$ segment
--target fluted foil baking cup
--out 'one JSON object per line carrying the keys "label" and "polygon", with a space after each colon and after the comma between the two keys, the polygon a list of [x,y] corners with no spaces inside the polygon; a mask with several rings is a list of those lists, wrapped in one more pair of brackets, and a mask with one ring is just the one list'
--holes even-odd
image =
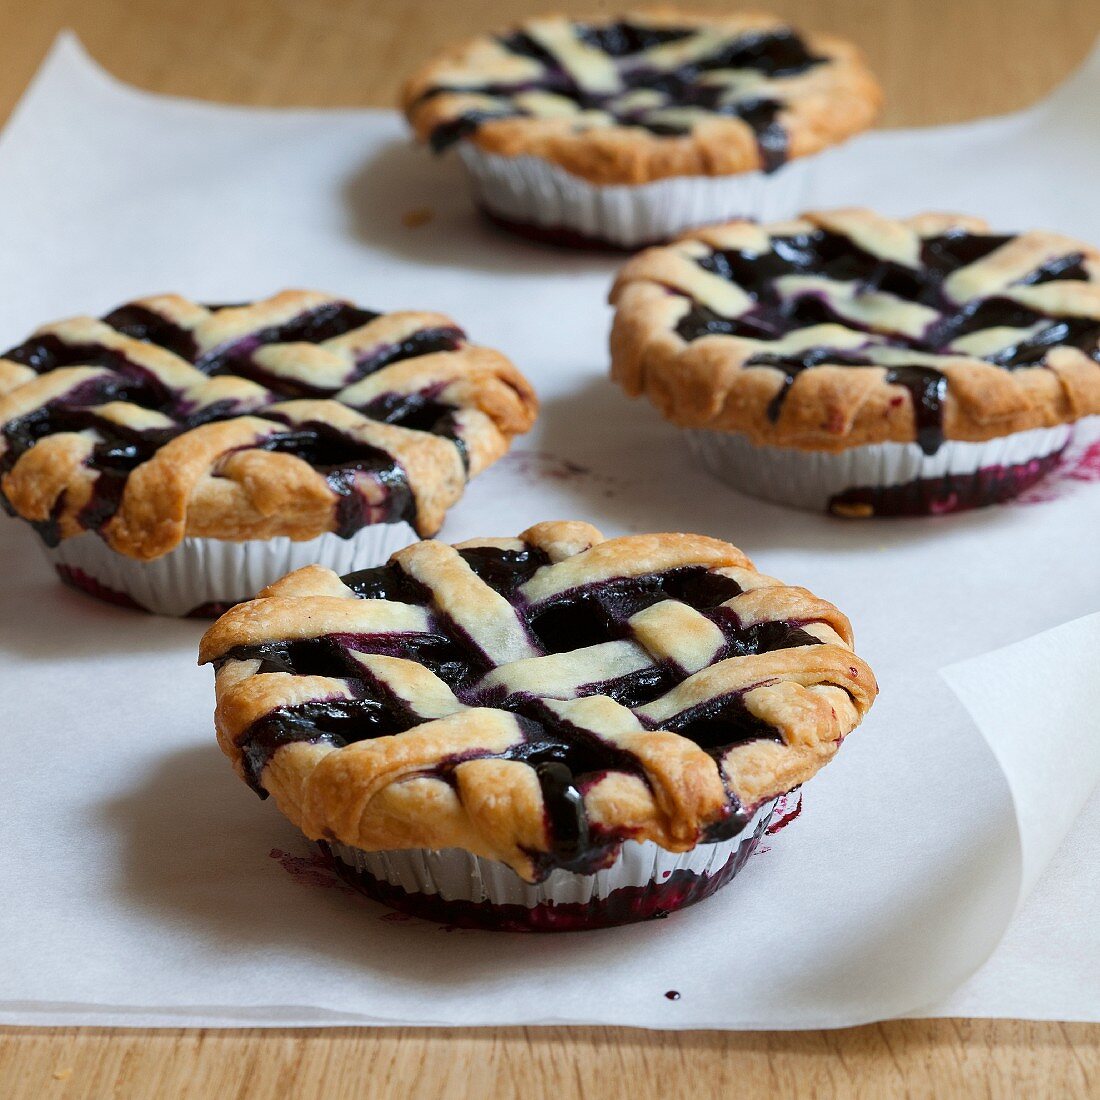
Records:
{"label": "fluted foil baking cup", "polygon": [[540,883],[527,883],[504,863],[480,857],[461,849],[430,850],[419,849],[370,852],[337,843],[330,844],[331,853],[346,867],[412,897],[422,895],[446,902],[470,903],[481,906],[517,907],[530,910],[546,906],[591,906],[611,899],[618,891],[661,886],[679,872],[708,879],[721,873],[734,861],[736,871],[757,845],[782,797],[762,804],[740,833],[727,841],[700,844],[685,852],[670,852],[650,841],[624,841],[619,855],[609,867],[587,875],[558,868]]}
{"label": "fluted foil baking cup", "polygon": [[258,591],[295,569],[311,564],[326,566],[340,575],[385,563],[391,554],[418,539],[407,522],[367,525],[348,540],[329,532],[309,541],[294,541],[286,537],[238,542],[201,538],[185,538],[177,549],[146,563],[115,552],[98,536],[90,532],[61,542],[56,548],[43,548],[61,576],[74,585],[115,603],[131,602],[153,613],[172,616],[218,613],[218,609],[253,597]]}
{"label": "fluted foil baking cup", "polygon": [[686,230],[741,217],[770,221],[793,217],[803,208],[814,158],[796,158],[769,175],[759,171],[720,176],[677,176],[636,185],[599,185],[588,182],[541,158],[530,156],[507,157],[483,151],[468,141],[459,145],[459,153],[468,173],[476,202],[495,218],[551,233],[557,231],[624,248],[635,248],[663,242]]}
{"label": "fluted foil baking cup", "polygon": [[[1041,478],[1054,464],[1073,436],[1072,424],[1024,431],[978,443],[948,440],[932,455],[925,454],[916,443],[883,443],[855,447],[835,453],[754,444],[740,433],[690,429],[687,433],[690,449],[708,470],[725,483],[745,494],[804,510],[854,514],[904,514],[949,512],[1009,498]],[[863,489],[884,501],[872,511],[861,511],[859,493]],[[886,492],[911,487],[913,491],[892,493],[907,510],[890,512]]]}

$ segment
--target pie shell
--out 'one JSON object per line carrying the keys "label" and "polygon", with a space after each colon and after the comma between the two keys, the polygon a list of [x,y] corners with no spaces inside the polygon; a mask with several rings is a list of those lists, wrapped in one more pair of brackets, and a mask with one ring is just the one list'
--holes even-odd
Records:
{"label": "pie shell", "polygon": [[[764,166],[753,130],[741,120],[716,115],[695,125],[689,135],[661,136],[636,126],[614,125],[574,132],[569,118],[519,117],[484,121],[466,139],[487,152],[510,157],[535,156],[556,164],[571,174],[598,185],[639,184],[676,176],[713,176],[755,171]],[[840,38],[816,34],[802,36],[812,54],[828,58],[833,64],[812,68],[798,78],[803,89],[796,103],[786,105],[778,116],[788,135],[788,160],[813,155],[870,127],[881,109],[881,89],[856,46]],[[423,95],[457,66],[477,71],[493,39],[479,36],[452,45],[417,70],[402,88],[401,105],[418,139],[427,142],[435,128],[461,114],[467,96],[450,92],[423,99]],[[788,24],[770,15],[742,13],[724,16],[663,6],[638,13],[655,26],[717,28],[736,34],[786,28]]]}
{"label": "pie shell", "polygon": [[[709,335],[687,342],[674,331],[685,301],[678,290],[691,259],[711,250],[738,248],[768,232],[796,233],[822,227],[841,230],[869,242],[897,235],[936,236],[957,228],[980,233],[990,229],[984,220],[963,215],[930,213],[893,221],[864,208],[807,213],[795,221],[762,226],[743,220],[689,232],[669,245],[648,249],[629,260],[616,278],[609,298],[616,309],[610,341],[612,376],[631,397],[645,395],[668,420],[681,427],[741,433],[757,444],[833,453],[868,444],[916,441],[913,395],[904,387],[886,381],[885,369],[818,366],[803,372],[785,398],[781,415],[773,420],[767,410],[785,383],[781,370],[745,364],[761,346],[730,335]],[[1100,365],[1077,348],[1053,348],[1042,367],[1009,370],[962,353],[936,363],[949,382],[944,407],[944,436],[951,441],[982,442],[1032,429],[1053,427],[1100,413]],[[1050,312],[1100,317],[1100,250],[1054,233],[1034,231],[1025,235],[1036,250],[1082,252],[1094,281],[1046,283]]]}
{"label": "pie shell", "polygon": [[[736,579],[742,593],[730,602],[742,623],[795,619],[821,643],[719,660],[672,689],[697,702],[742,692],[746,706],[781,732],[782,741],[747,741],[726,752],[721,766],[688,738],[661,729],[624,733],[645,777],[613,769],[585,790],[588,820],[626,839],[650,840],[671,851],[688,851],[727,810],[727,791],[733,791],[746,813],[805,782],[834,756],[842,740],[861,721],[878,692],[872,671],[853,651],[849,620],[830,603],[757,572],[741,550],[717,539],[685,534],[634,535],[608,540],[589,524],[562,521],[537,524],[515,540],[472,540],[457,547],[541,548],[551,560],[527,583],[533,594],[605,576],[641,576],[687,566],[705,567]],[[536,881],[539,854],[552,850],[548,816],[534,767],[502,756],[519,736],[512,712],[479,706],[450,713],[401,733],[346,744],[294,742],[277,747],[258,778],[283,813],[311,839],[337,842],[363,850],[460,848],[508,864],[527,881]],[[343,681],[278,672],[258,673],[259,659],[225,659],[239,646],[352,632],[364,604],[330,570],[310,566],[289,575],[216,621],[201,640],[200,663],[218,662],[215,723],[220,746],[242,777],[247,776],[241,741],[253,723],[279,708],[341,696]],[[465,570],[462,560],[442,544],[422,543],[393,555],[407,573],[427,560],[430,569]],[[618,722],[632,713],[601,694],[579,700],[594,713]],[[388,686],[412,684],[402,662],[387,667]],[[432,769],[455,758],[463,760],[445,780]]]}

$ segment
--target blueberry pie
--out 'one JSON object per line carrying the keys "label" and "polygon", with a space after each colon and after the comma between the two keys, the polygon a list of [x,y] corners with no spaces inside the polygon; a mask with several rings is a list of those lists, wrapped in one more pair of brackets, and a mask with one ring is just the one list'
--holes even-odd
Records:
{"label": "blueberry pie", "polygon": [[503,355],[471,344],[448,316],[425,312],[376,313],[318,292],[288,291],[252,304],[205,306],[171,294],[132,302],[101,318],[79,317],[46,326],[0,358],[0,502],[35,527],[65,578],[109,597],[176,614],[247,598],[298,563],[326,560],[352,567],[381,562],[398,546],[434,533],[469,478],[502,456],[513,434],[529,429],[537,407],[530,386]]}
{"label": "blueberry pie", "polygon": [[669,420],[690,430],[691,443],[709,469],[744,491],[788,504],[850,516],[940,513],[1007,500],[1056,465],[1078,419],[1100,413],[1100,252],[1089,246],[1049,232],[995,233],[980,219],[931,213],[896,222],[864,210],[840,210],[764,226],[742,221],[704,230],[635,257],[623,268],[612,292],[616,312],[611,341],[612,373],[629,395],[646,394]]}
{"label": "blueberry pie", "polygon": [[881,92],[855,47],[828,36],[806,36],[768,15],[693,15],[668,7],[605,21],[577,22],[558,16],[537,17],[504,34],[481,37],[450,47],[423,67],[406,83],[403,107],[417,136],[438,152],[456,144],[469,172],[480,204],[492,218],[519,232],[572,244],[591,242],[631,247],[663,240],[687,228],[736,216],[786,216],[799,209],[804,159],[869,127],[877,114]]}
{"label": "blueberry pie", "polygon": [[243,779],[321,846],[340,873],[369,894],[405,910],[465,925],[544,930],[595,927],[659,916],[714,893],[746,861],[780,800],[815,775],[867,712],[878,690],[870,669],[853,651],[849,620],[828,602],[757,572],[738,548],[712,538],[677,533],[607,539],[585,522],[550,522],[533,526],[517,539],[480,539],[453,546],[426,540],[395,553],[386,565],[344,576],[314,565],[294,572],[219,619],[201,641],[201,661],[216,666],[218,741]]}

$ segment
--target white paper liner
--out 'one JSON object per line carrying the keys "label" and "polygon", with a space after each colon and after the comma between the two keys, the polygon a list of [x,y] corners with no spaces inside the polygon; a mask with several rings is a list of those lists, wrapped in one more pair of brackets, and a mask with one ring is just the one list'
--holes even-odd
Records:
{"label": "white paper liner", "polygon": [[637,185],[597,185],[573,175],[557,165],[534,156],[507,157],[483,151],[468,140],[459,144],[459,153],[466,168],[477,203],[498,218],[548,231],[561,230],[628,249],[662,242],[690,228],[717,223],[741,216],[767,222],[792,217],[802,210],[812,172],[810,164],[816,157],[795,158],[770,175],[758,171],[722,176],[678,176]]}
{"label": "white paper liner", "polygon": [[527,883],[504,863],[480,857],[461,849],[431,850],[419,849],[370,852],[337,843],[330,845],[334,855],[350,867],[412,894],[436,895],[445,900],[517,906],[528,908],[549,904],[585,904],[606,899],[617,890],[662,883],[678,870],[708,876],[718,873],[744,844],[755,844],[760,830],[780,800],[775,798],[761,805],[740,834],[726,841],[700,844],[684,853],[669,852],[653,842],[626,841],[612,866],[588,875],[557,869],[540,883]]}
{"label": "white paper liner", "polygon": [[752,496],[804,510],[827,511],[831,500],[845,491],[860,488],[902,486],[921,480],[970,475],[982,470],[1016,466],[1059,453],[1067,445],[1073,434],[1072,424],[1020,432],[979,443],[948,440],[933,455],[926,455],[916,443],[884,443],[855,447],[835,453],[754,444],[741,433],[690,429],[687,434],[690,448],[712,474],[739,491]]}
{"label": "white paper liner", "polygon": [[348,540],[328,532],[312,540],[296,542],[286,537],[238,542],[201,538],[185,538],[179,547],[160,558],[145,563],[111,550],[101,538],[91,532],[63,541],[55,548],[42,547],[54,566],[77,570],[111,592],[125,595],[145,609],[162,615],[183,616],[210,604],[232,604],[252,597],[262,588],[294,570],[309,564],[324,565],[340,575],[383,564],[393,552],[418,540],[413,528],[405,522],[367,525]]}

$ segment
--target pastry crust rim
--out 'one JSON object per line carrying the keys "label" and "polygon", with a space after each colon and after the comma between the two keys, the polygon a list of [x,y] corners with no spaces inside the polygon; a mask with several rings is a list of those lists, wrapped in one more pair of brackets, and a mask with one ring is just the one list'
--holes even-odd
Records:
{"label": "pastry crust rim", "polygon": [[[464,440],[470,462],[467,470],[455,444],[444,437],[375,420],[331,396],[300,399],[288,397],[180,432],[127,473],[121,507],[99,534],[115,552],[139,561],[157,560],[177,548],[185,537],[237,542],[285,537],[300,543],[337,530],[338,493],[315,466],[294,454],[272,453],[249,445],[247,429],[293,431],[296,424],[267,419],[266,415],[296,406],[333,425],[380,439],[359,441],[386,451],[405,474],[413,505],[409,523],[422,537],[438,531],[449,508],[461,498],[469,480],[506,453],[513,437],[530,429],[538,413],[538,399],[531,385],[504,353],[468,342],[464,334],[458,347],[396,360],[352,384],[393,371],[411,375],[434,368],[441,384],[474,389],[454,410],[470,418]],[[87,450],[76,433],[56,432],[38,439],[0,479],[0,485],[16,516],[32,523],[50,518],[48,503],[60,505],[59,535],[62,540],[93,532],[79,518],[102,467],[87,465]],[[92,374],[111,368],[66,366],[36,373],[11,360],[0,359],[0,398],[0,409],[16,407],[31,385],[46,390],[48,380],[67,370]],[[321,303],[348,301],[313,291],[289,290],[239,308],[311,311]],[[188,488],[177,475],[193,459],[198,461],[213,438],[240,434]],[[415,310],[380,311],[371,323],[390,318],[462,331],[447,315]],[[194,366],[153,343],[120,334],[115,341],[119,351],[176,358],[178,365]],[[173,498],[183,518],[143,515],[145,503],[155,498]],[[75,317],[41,326],[34,335],[49,335],[65,326],[102,324],[97,318]],[[155,302],[171,307],[192,305],[174,294],[133,300],[125,305],[146,307]],[[44,441],[67,438],[44,449],[22,472],[18,468]],[[235,479],[223,473],[226,466],[240,465],[245,455],[248,469]],[[46,395],[35,408],[44,408],[58,397]],[[28,414],[25,410],[0,423],[0,427]],[[221,378],[247,379],[228,371]]]}
{"label": "pastry crust rim", "polygon": [[[464,813],[437,814],[441,792],[426,782],[430,774],[399,775],[393,786],[406,785],[399,798],[373,797],[357,803],[350,819],[342,807],[341,776],[346,782],[365,755],[365,743],[396,760],[404,733],[340,747],[298,742],[276,747],[259,776],[264,790],[273,796],[280,811],[310,839],[333,841],[364,850],[461,848],[506,863],[529,881],[535,881],[537,856],[550,850],[546,809],[538,793],[533,798],[522,782],[498,789],[493,775],[480,780],[485,798],[512,802],[503,815],[505,838],[482,829]],[[729,554],[735,570],[760,582],[753,600],[789,593],[814,601],[820,612],[840,630],[823,627],[827,642],[729,659],[705,667],[784,655],[779,663],[794,666],[790,679],[774,676],[738,689],[741,694],[782,686],[806,701],[815,690],[828,689],[812,710],[791,712],[814,715],[817,726],[799,725],[790,740],[744,742],[743,783],[754,792],[750,801],[741,800],[746,813],[807,781],[830,760],[845,737],[859,725],[878,693],[874,675],[851,646],[850,624],[832,604],[761,574],[732,544],[700,537],[669,534],[606,539],[587,524],[560,521],[537,524],[519,537],[533,545],[566,544],[588,536],[621,554],[624,566],[657,540],[682,539],[688,552],[701,542]],[[314,566],[293,572],[214,624],[203,637],[199,663],[217,662],[241,642],[235,640],[256,614],[293,617],[308,613],[312,592],[336,595],[342,583],[330,570]],[[230,660],[217,670],[215,726],[220,747],[242,779],[246,776],[240,739],[256,719],[272,712],[265,682],[280,674],[256,675],[257,662]],[[672,851],[685,851],[703,842],[702,830],[708,822],[697,816],[689,829],[671,819],[655,797],[630,775],[606,802],[621,809],[628,834],[620,839],[651,840]],[[795,672],[818,665],[831,667],[835,679],[814,680],[812,670],[800,688]],[[466,711],[491,726],[508,711]],[[736,793],[742,780],[729,777],[726,764],[707,757]],[[704,800],[699,785],[688,775],[682,794]],[[323,775],[316,771],[332,755],[344,754],[348,763],[342,772],[330,758]],[[691,740],[658,728],[648,734],[686,742],[698,749]],[[533,768],[522,763],[523,779],[539,791]],[[517,762],[490,756],[480,762],[514,767]],[[473,540],[461,546],[498,544],[501,540]],[[427,720],[408,732],[423,731],[437,723]],[[617,821],[599,820],[601,827],[615,827]]]}
{"label": "pastry crust rim", "polygon": [[[770,419],[764,411],[784,386],[781,370],[765,365],[744,366],[750,356],[739,337],[713,333],[688,342],[653,317],[653,303],[667,296],[670,290],[634,272],[649,256],[675,248],[680,242],[707,241],[729,228],[754,223],[736,220],[683,233],[670,243],[643,250],[621,267],[608,297],[614,309],[610,340],[612,377],[630,397],[645,396],[676,427],[744,435],[754,445],[837,454],[857,446],[918,441],[912,395],[904,386],[886,381],[886,367],[837,371],[828,392],[795,384],[784,397],[783,409],[797,412],[797,417]],[[977,356],[953,355],[944,372],[949,379],[944,400],[944,442],[982,443],[1028,430],[1059,427],[1100,413],[1100,364],[1084,400],[1052,369],[1046,394],[1025,388],[1029,372],[1045,369],[1041,363],[1009,371]],[[982,233],[991,229],[983,219],[957,214],[926,213],[896,220],[906,226],[958,224]],[[791,221],[812,222],[817,216],[878,217],[867,207],[840,211],[810,211]],[[963,374],[978,368],[985,384],[968,384],[965,399],[950,383],[951,373]],[[1056,345],[1067,372],[1091,359],[1078,349]],[[1100,249],[1075,241],[1082,253],[1100,269]],[[877,374],[873,387],[843,374]],[[1060,235],[1032,229],[1027,235],[1060,240]],[[828,363],[807,372],[829,371]],[[993,416],[995,396],[1002,413]]]}

